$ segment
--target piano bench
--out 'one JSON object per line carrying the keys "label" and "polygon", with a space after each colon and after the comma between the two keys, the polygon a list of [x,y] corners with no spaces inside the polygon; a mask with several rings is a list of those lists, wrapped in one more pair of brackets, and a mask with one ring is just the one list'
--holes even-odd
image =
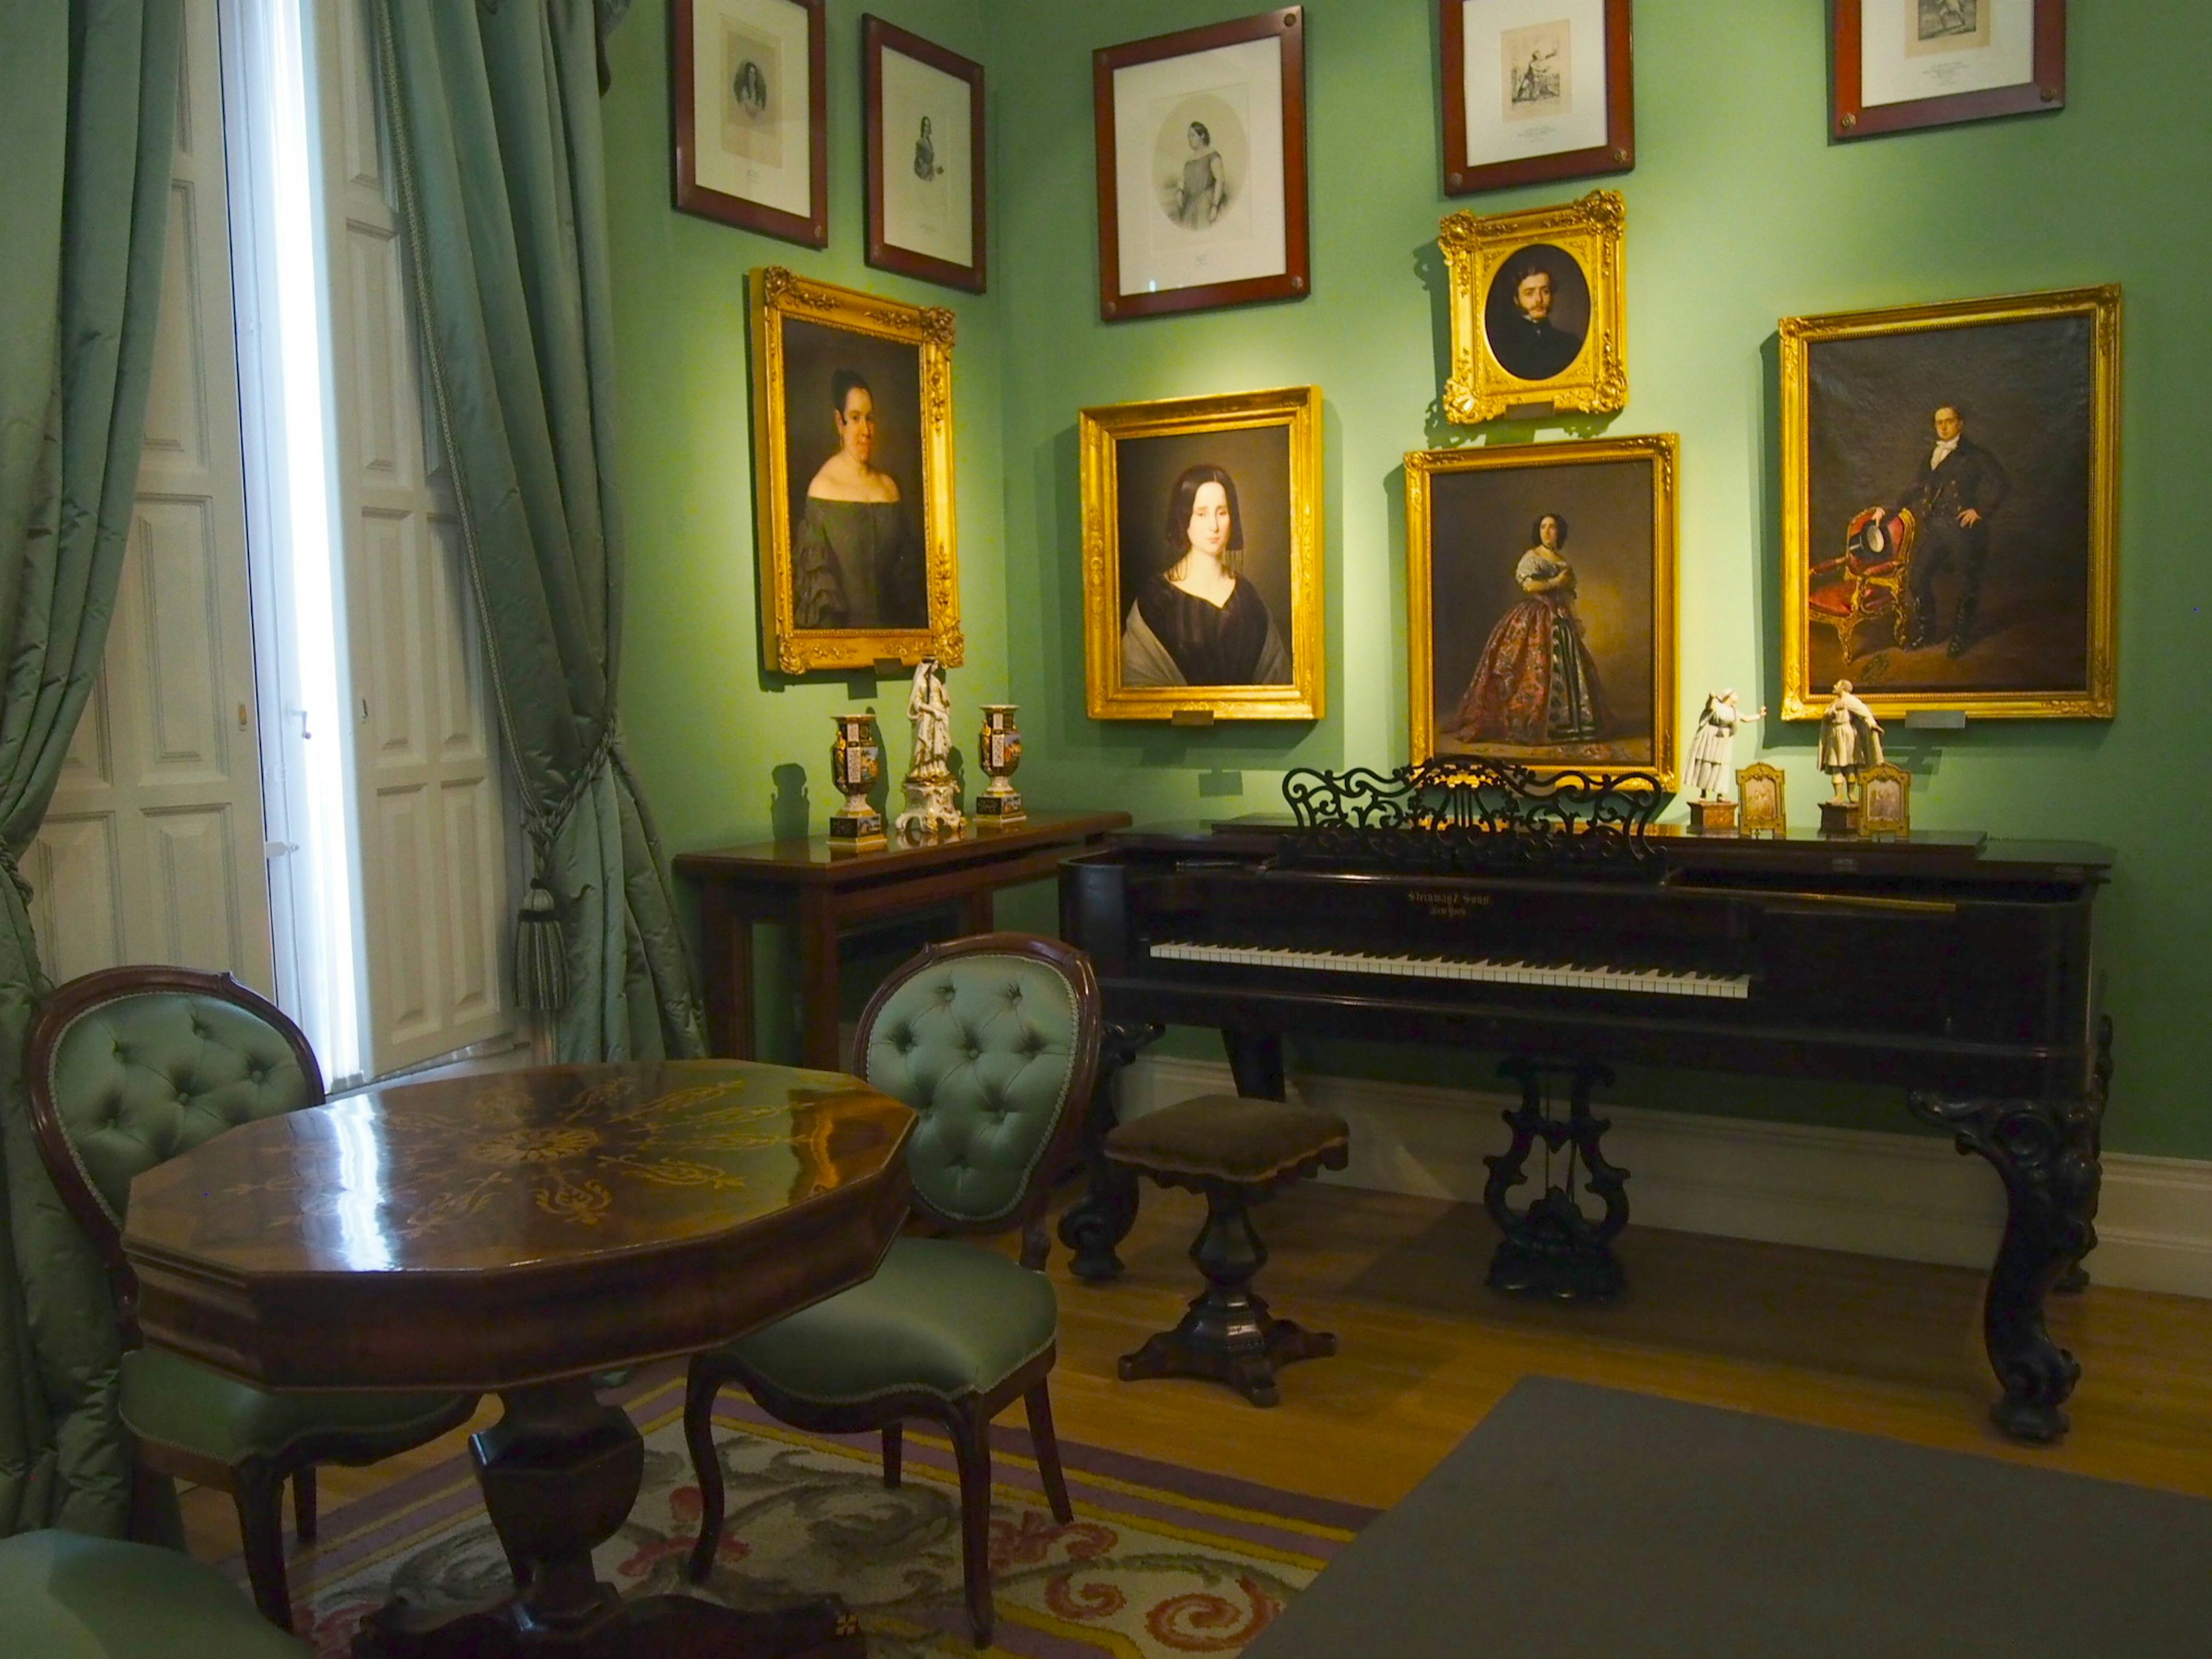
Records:
{"label": "piano bench", "polygon": [[1273,1375],[1283,1364],[1334,1353],[1336,1338],[1273,1316],[1250,1285],[1268,1256],[1249,1212],[1279,1186],[1347,1163],[1349,1130],[1342,1117],[1317,1109],[1266,1099],[1209,1094],[1119,1124],[1105,1139],[1107,1158],[1162,1183],[1204,1194],[1209,1213],[1190,1254],[1208,1284],[1176,1328],[1155,1334],[1117,1364],[1121,1380],[1188,1375],[1225,1382],[1258,1407],[1273,1407],[1280,1399]]}

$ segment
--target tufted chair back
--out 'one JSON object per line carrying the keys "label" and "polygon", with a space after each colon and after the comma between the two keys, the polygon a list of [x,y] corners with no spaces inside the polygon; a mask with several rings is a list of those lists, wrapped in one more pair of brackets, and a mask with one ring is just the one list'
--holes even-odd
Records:
{"label": "tufted chair back", "polygon": [[131,1178],[242,1123],[321,1103],[325,1083],[307,1039],[279,1008],[229,977],[172,967],[137,966],[103,970],[70,981],[47,997],[25,1050],[26,1085],[41,1155],[60,1197],[104,1259],[126,1322],[136,1291],[121,1253],[120,1237]]}
{"label": "tufted chair back", "polygon": [[1060,942],[1014,933],[992,933],[929,946],[884,983],[862,1013],[855,1046],[870,1085],[911,1106],[922,1118],[908,1142],[908,1164],[916,1207],[949,1230],[963,1231],[1031,1228],[1040,1219],[1052,1180],[1066,1168],[1096,1075],[1100,1037],[1099,998],[1095,975],[1084,953]]}

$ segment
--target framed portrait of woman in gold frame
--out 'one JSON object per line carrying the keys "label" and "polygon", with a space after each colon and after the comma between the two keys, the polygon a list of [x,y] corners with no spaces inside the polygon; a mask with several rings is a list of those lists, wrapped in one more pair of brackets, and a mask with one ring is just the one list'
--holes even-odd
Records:
{"label": "framed portrait of woman in gold frame", "polygon": [[1663,434],[1413,453],[1406,455],[1411,757],[1416,763],[1463,756],[1511,762],[1540,771],[1632,769],[1658,773],[1670,789],[1675,782],[1675,613],[1677,437]]}
{"label": "framed portrait of woman in gold frame", "polygon": [[1441,222],[1439,241],[1448,272],[1452,360],[1442,403],[1447,420],[1474,425],[1507,415],[1619,411],[1628,397],[1625,323],[1625,202],[1618,191],[1599,190],[1566,204],[1493,216],[1455,212]]}
{"label": "framed portrait of woman in gold frame", "polygon": [[963,661],[955,549],[951,392],[952,313],[919,307],[806,279],[777,266],[752,271],[752,422],[761,618],[766,666],[786,674],[866,668],[892,659],[910,666],[929,655],[951,666]]}
{"label": "framed portrait of woman in gold frame", "polygon": [[1093,719],[1149,720],[1204,725],[1218,720],[1318,720],[1325,711],[1321,391],[1305,386],[1084,409],[1080,419],[1087,711]]}

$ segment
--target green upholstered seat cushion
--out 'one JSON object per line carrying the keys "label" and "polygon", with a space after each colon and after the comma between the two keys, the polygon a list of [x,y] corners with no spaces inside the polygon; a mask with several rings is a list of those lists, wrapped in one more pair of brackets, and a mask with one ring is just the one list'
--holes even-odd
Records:
{"label": "green upholstered seat cushion", "polygon": [[332,1432],[388,1437],[394,1452],[433,1436],[465,1397],[450,1393],[273,1392],[256,1389],[165,1349],[148,1346],[128,1351],[121,1358],[119,1401],[120,1416],[132,1432],[144,1440],[184,1448],[228,1463],[278,1455],[306,1435]]}
{"label": "green upholstered seat cushion", "polygon": [[1052,1346],[1056,1334],[1056,1301],[1047,1277],[985,1248],[954,1240],[902,1237],[893,1243],[874,1277],[857,1286],[740,1339],[725,1351],[775,1390],[817,1404],[853,1404],[918,1389],[947,1398],[988,1391]]}
{"label": "green upholstered seat cushion", "polygon": [[120,1225],[131,1178],[240,1124],[295,1110],[313,1102],[313,1091],[286,1036],[246,1010],[221,1000],[183,992],[161,991],[128,995],[89,1009],[70,1024],[54,1049],[49,1076],[50,1091],[80,1168],[111,1217]]}
{"label": "green upholstered seat cushion", "polygon": [[56,1530],[38,1530],[0,1540],[0,1650],[14,1659],[310,1659],[312,1649],[264,1620],[245,1594],[215,1570],[170,1549]]}
{"label": "green upholstered seat cushion", "polygon": [[864,1066],[869,1083],[923,1115],[909,1139],[907,1162],[920,1198],[942,1215],[975,1224],[1003,1220],[1017,1212],[1066,1107],[1074,1065],[1078,1014],[1074,990],[1061,974],[1045,962],[1016,954],[986,951],[929,963],[900,984],[878,1010],[870,1030]]}
{"label": "green upholstered seat cushion", "polygon": [[1117,1125],[1106,1138],[1106,1152],[1112,1160],[1133,1167],[1248,1183],[1264,1182],[1311,1158],[1328,1158],[1348,1146],[1348,1127],[1341,1116],[1314,1107],[1227,1095],[1206,1095],[1186,1100]]}

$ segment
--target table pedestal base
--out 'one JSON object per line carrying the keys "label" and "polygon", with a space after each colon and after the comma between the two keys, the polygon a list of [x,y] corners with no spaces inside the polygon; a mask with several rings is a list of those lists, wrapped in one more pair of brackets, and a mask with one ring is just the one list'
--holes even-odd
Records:
{"label": "table pedestal base", "polygon": [[834,1598],[774,1613],[741,1612],[688,1596],[664,1595],[625,1602],[592,1571],[591,1551],[621,1528],[642,1485],[643,1442],[625,1413],[599,1401],[586,1380],[573,1380],[505,1391],[501,1421],[472,1438],[471,1449],[485,1504],[520,1587],[512,1597],[437,1618],[405,1602],[390,1602],[364,1624],[354,1644],[355,1659],[511,1659],[558,1654],[564,1659],[860,1659],[866,1651],[857,1622]]}

